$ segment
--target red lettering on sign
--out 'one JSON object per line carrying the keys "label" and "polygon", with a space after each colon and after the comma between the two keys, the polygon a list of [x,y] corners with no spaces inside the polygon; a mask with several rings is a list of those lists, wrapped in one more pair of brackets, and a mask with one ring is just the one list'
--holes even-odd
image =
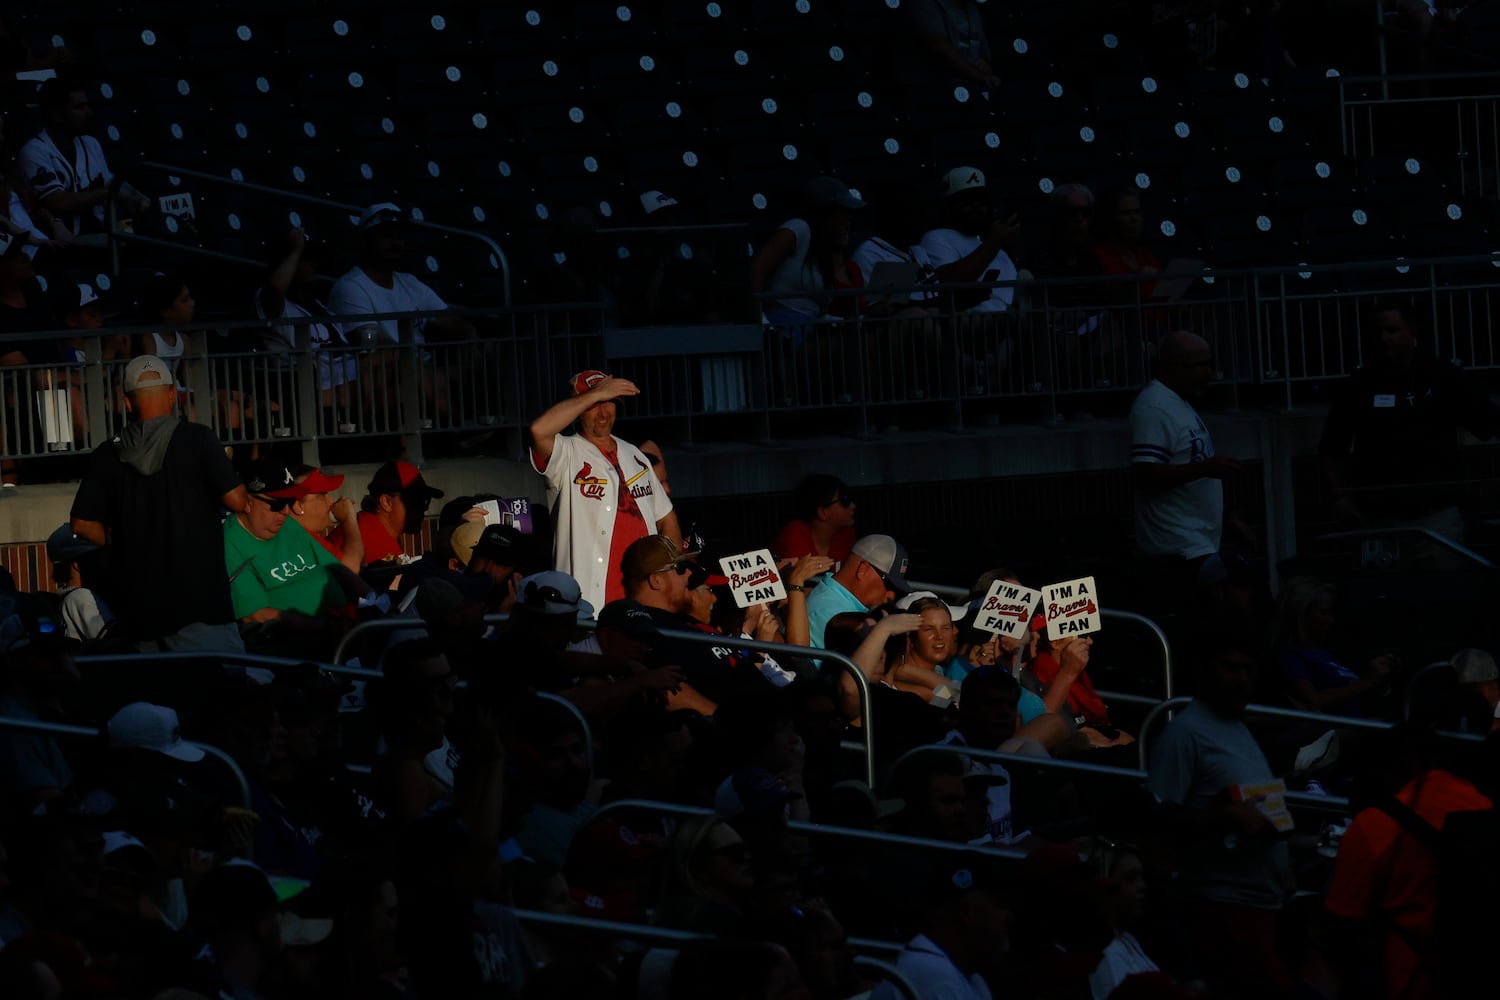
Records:
{"label": "red lettering on sign", "polygon": [[1013,618],[1023,622],[1029,619],[1031,612],[1031,605],[1023,604],[1008,603],[997,597],[991,597],[984,604],[982,611],[993,612],[1000,618]]}
{"label": "red lettering on sign", "polygon": [[1047,617],[1049,621],[1059,618],[1070,618],[1080,614],[1096,614],[1097,608],[1092,599],[1087,599],[1081,599],[1069,604],[1060,605],[1053,603],[1048,605]]}
{"label": "red lettering on sign", "polygon": [[741,589],[777,583],[779,579],[773,568],[764,568],[743,577],[737,573],[731,574],[730,585],[732,589]]}

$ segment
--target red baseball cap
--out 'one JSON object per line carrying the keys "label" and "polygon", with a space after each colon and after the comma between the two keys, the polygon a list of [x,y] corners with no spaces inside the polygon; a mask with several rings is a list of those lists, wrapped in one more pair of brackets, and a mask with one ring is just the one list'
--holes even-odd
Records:
{"label": "red baseball cap", "polygon": [[400,493],[435,498],[443,498],[444,492],[431,487],[426,483],[417,467],[405,461],[395,460],[387,462],[378,469],[372,478],[368,488],[369,494],[377,496]]}
{"label": "red baseball cap", "polygon": [[604,372],[597,370],[585,370],[575,375],[572,380],[572,389],[575,396],[582,395],[610,377]]}
{"label": "red baseball cap", "polygon": [[319,469],[315,468],[296,484],[294,488],[299,498],[304,496],[330,493],[338,489],[344,481],[345,477],[340,474],[328,474]]}

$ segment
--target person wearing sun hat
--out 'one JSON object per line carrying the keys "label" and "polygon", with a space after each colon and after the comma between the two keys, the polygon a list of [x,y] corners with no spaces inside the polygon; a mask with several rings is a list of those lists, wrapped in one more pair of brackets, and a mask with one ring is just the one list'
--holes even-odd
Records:
{"label": "person wearing sun hat", "polygon": [[[572,377],[570,395],[532,421],[530,457],[533,467],[546,478],[548,506],[555,511],[554,568],[577,579],[586,600],[596,609],[625,596],[626,584],[617,570],[626,551],[636,541],[659,533],[678,545],[682,537],[678,516],[648,457],[638,447],[613,435],[619,400],[639,395],[640,390],[633,382],[588,369]],[[576,434],[563,433],[576,425]]]}

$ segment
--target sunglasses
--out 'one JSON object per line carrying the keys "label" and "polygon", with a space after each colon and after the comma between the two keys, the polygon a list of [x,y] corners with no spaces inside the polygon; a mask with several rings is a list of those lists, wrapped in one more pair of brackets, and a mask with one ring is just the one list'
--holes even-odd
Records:
{"label": "sunglasses", "polygon": [[541,607],[550,602],[554,603],[572,605],[577,603],[565,597],[557,587],[548,585],[539,587],[535,582],[527,585],[523,597],[525,605],[531,607]]}
{"label": "sunglasses", "polygon": [[267,505],[272,512],[278,513],[282,512],[297,503],[297,499],[293,498],[275,498],[258,495],[254,495],[254,498]]}
{"label": "sunglasses", "polygon": [[852,506],[854,501],[851,496],[845,494],[827,501],[823,506],[839,505],[845,507]]}

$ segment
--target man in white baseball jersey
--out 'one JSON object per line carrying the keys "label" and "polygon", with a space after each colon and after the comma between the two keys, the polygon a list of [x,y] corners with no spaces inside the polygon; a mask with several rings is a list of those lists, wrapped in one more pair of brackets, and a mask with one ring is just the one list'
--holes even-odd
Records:
{"label": "man in white baseball jersey", "polygon": [[[592,369],[573,377],[573,395],[553,406],[531,424],[533,467],[546,477],[548,501],[555,522],[554,567],[576,578],[586,598],[596,609],[626,596],[619,567],[625,551],[635,540],[659,533],[680,545],[682,532],[674,508],[647,456],[634,445],[612,436],[619,399],[640,394],[635,384]],[[561,433],[576,421],[577,433],[570,435]]]}
{"label": "man in white baseball jersey", "polygon": [[1223,480],[1241,468],[1238,462],[1216,454],[1210,433],[1191,401],[1201,396],[1213,377],[1210,345],[1200,337],[1183,330],[1166,335],[1158,350],[1156,378],[1142,390],[1131,409],[1131,478],[1135,491],[1136,548],[1142,555],[1186,561],[1191,567],[1219,549],[1225,520]]}

